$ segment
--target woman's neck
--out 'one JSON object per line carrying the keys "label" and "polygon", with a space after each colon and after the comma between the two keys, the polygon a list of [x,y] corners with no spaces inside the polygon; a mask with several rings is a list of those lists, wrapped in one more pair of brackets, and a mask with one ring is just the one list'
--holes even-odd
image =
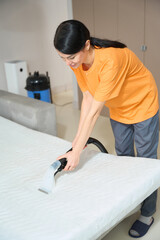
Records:
{"label": "woman's neck", "polygon": [[94,61],[95,53],[95,49],[92,47],[91,46],[88,52],[85,60],[83,64],[82,65],[83,70],[85,71],[89,70],[89,69],[92,65]]}

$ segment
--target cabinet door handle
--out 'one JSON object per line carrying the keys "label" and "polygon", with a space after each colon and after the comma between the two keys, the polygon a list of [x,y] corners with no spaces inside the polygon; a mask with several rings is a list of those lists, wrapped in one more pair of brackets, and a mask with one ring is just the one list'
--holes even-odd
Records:
{"label": "cabinet door handle", "polygon": [[147,46],[146,45],[142,45],[141,47],[141,51],[145,52],[147,50]]}

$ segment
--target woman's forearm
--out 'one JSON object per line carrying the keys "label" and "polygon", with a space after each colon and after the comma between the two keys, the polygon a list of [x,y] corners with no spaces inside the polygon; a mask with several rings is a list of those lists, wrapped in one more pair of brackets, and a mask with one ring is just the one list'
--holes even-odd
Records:
{"label": "woman's forearm", "polygon": [[89,110],[87,114],[83,120],[83,125],[82,123],[81,128],[77,139],[75,144],[73,148],[73,150],[79,154],[81,152],[85,145],[94,127],[98,117],[99,117],[101,111],[104,105],[104,102],[98,102],[94,100],[92,100],[92,105],[91,105]]}
{"label": "woman's forearm", "polygon": [[85,93],[83,93],[83,98],[81,106],[81,111],[79,123],[77,132],[75,137],[72,143],[72,147],[74,147],[81,132],[81,130],[87,115],[88,115],[89,111],[90,110],[93,99],[93,97],[87,92]]}

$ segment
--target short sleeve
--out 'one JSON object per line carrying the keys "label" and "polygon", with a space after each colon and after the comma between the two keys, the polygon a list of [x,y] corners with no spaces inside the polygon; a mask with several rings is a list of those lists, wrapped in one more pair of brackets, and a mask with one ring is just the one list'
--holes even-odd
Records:
{"label": "short sleeve", "polygon": [[82,92],[84,92],[88,90],[87,85],[85,81],[85,79],[82,73],[79,69],[75,69],[71,68],[73,71],[76,77],[77,81],[78,84]]}
{"label": "short sleeve", "polygon": [[107,61],[103,66],[98,75],[99,79],[99,84],[95,92],[94,98],[98,101],[105,101],[110,100],[118,96],[122,88],[124,80],[125,80],[125,75],[122,67],[118,64],[110,60],[111,61]]}

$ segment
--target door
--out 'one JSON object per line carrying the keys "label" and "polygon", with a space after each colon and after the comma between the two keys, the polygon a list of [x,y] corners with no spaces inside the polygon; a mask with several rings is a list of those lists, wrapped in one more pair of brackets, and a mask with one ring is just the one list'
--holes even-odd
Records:
{"label": "door", "polygon": [[146,0],[145,13],[146,11],[145,23],[146,21],[145,28],[145,44],[147,48],[145,54],[145,58],[144,60],[145,64],[152,73],[156,81],[159,92],[159,97],[160,95],[160,47],[159,49],[160,41],[160,1],[158,0]]}

